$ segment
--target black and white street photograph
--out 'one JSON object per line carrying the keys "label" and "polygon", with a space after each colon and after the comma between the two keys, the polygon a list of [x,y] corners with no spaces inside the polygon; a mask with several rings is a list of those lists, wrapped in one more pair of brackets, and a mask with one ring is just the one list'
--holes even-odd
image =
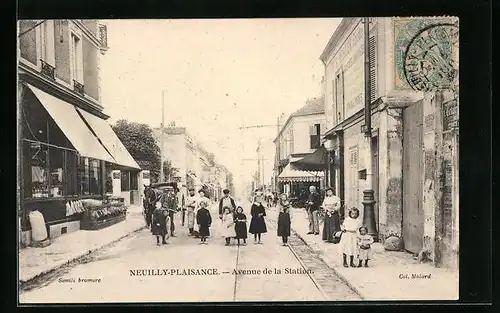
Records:
{"label": "black and white street photograph", "polygon": [[459,300],[459,18],[450,16],[393,17],[144,19],[21,19],[17,20],[17,135],[18,304],[161,303],[326,302],[430,300]]}

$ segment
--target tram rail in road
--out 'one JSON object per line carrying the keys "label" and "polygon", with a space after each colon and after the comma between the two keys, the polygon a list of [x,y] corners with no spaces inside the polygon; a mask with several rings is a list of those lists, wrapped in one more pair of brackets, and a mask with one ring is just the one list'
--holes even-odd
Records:
{"label": "tram rail in road", "polygon": [[[291,232],[291,236],[289,237],[287,246],[304,269],[308,276],[324,297],[326,301],[334,301],[339,300],[350,301],[361,300],[362,298],[356,291],[351,288],[336,274],[334,270],[327,265],[292,229]],[[277,220],[272,218],[268,218],[271,223],[267,223],[268,227],[274,231],[277,231]],[[275,212],[275,208],[267,208],[270,210]]]}

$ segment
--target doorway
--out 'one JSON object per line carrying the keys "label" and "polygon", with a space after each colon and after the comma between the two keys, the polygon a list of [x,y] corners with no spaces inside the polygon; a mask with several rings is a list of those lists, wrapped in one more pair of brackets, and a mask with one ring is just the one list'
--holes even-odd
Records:
{"label": "doorway", "polygon": [[419,253],[423,246],[424,222],[424,215],[422,205],[423,165],[423,102],[419,101],[411,105],[404,110],[403,119],[404,126],[403,135],[403,237],[405,250],[415,253]]}

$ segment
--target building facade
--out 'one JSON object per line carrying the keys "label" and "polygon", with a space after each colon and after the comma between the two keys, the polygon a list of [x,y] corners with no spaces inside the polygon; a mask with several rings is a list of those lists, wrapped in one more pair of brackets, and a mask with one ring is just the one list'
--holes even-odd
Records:
{"label": "building facade", "polygon": [[293,113],[285,120],[283,115],[278,120],[278,125],[282,125],[279,129],[274,142],[276,150],[274,172],[274,178],[276,185],[275,189],[280,192],[285,192],[289,194],[293,197],[299,194],[301,190],[308,189],[309,184],[315,185],[319,188],[324,185],[324,176],[322,172],[306,171],[300,171],[294,168],[292,163],[296,160],[302,157],[313,153],[321,147],[320,138],[325,132],[326,119],[324,105],[324,99],[321,97],[310,100],[302,107]]}
{"label": "building facade", "polygon": [[[50,238],[79,229],[80,215],[68,215],[67,204],[75,200],[90,199],[104,199],[106,194],[123,197],[122,189],[113,184],[121,174],[128,177],[129,187],[137,189],[140,168],[117,137],[106,120],[110,117],[103,113],[99,68],[100,55],[108,50],[106,26],[96,20],[21,20],[18,24],[18,192],[19,215],[23,239],[29,240],[30,223],[27,216],[33,209],[43,213]],[[127,197],[126,204],[130,204],[130,188]]]}
{"label": "building facade", "polygon": [[[195,188],[195,190],[203,189],[207,191],[212,199],[218,199],[222,193],[222,191],[227,185],[227,176],[228,172],[225,167],[215,162],[213,155],[208,152],[198,143],[193,138],[187,131],[185,127],[180,127],[170,126],[164,128],[163,144],[164,152],[164,161],[169,160],[173,167],[177,169],[177,175],[170,179],[179,181],[184,187],[184,194],[187,188]],[[160,128],[155,128],[154,131],[155,140],[161,145],[161,132]]]}
{"label": "building facade", "polygon": [[[324,93],[327,130],[323,138],[334,142],[335,160],[330,176],[335,182],[336,193],[341,197],[345,208],[359,207],[363,219],[363,192],[367,187],[366,175],[372,174],[372,186],[375,193],[375,217],[378,236],[381,241],[394,242],[400,248],[416,254],[425,255],[438,266],[456,266],[458,262],[458,167],[457,159],[458,151],[458,114],[458,93],[453,91],[427,91],[414,85],[415,79],[410,79],[405,63],[409,62],[407,55],[420,35],[424,38],[422,42],[432,39],[433,32],[441,27],[440,33],[452,33],[455,21],[450,18],[371,18],[369,25],[369,62],[371,118],[371,140],[366,140],[364,132],[365,78],[365,44],[363,18],[344,18],[332,36],[320,57],[325,67]],[[449,190],[446,196],[438,190]],[[449,51],[455,51],[450,42]]]}

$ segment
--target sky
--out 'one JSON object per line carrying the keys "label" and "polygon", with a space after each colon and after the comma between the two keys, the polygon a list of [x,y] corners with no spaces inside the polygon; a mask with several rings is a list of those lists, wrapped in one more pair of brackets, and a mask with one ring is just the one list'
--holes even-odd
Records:
{"label": "sky", "polygon": [[174,120],[177,126],[183,126],[209,151],[214,153],[217,161],[226,166],[238,178],[248,180],[257,168],[257,140],[262,136],[264,145],[266,180],[271,178],[274,154],[272,140],[276,135],[276,127],[239,129],[241,127],[259,125],[275,125],[278,116],[282,113],[289,114],[304,105],[306,99],[321,95],[321,79],[324,74],[324,68],[319,57],[335,29],[340,22],[339,18],[315,19],[214,19],[192,20],[107,20],[109,50],[100,59],[102,97],[105,113],[109,114],[111,124],[119,119],[148,124],[153,127],[159,127],[161,122],[162,92],[164,96],[165,125]]}

